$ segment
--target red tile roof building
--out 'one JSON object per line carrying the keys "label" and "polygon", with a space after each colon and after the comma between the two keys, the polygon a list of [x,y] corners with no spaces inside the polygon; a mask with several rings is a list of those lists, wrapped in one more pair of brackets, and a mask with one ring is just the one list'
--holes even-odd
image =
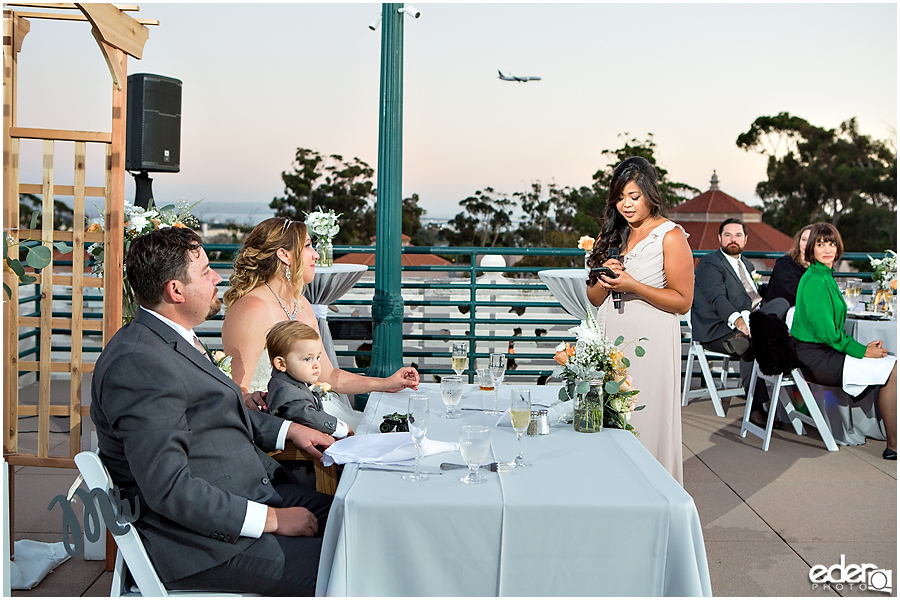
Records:
{"label": "red tile roof building", "polygon": [[[682,226],[689,235],[688,240],[692,250],[713,250],[719,248],[718,233],[719,223],[728,218],[739,218],[746,224],[748,231],[746,251],[788,252],[793,242],[792,237],[762,222],[762,211],[749,206],[720,190],[718,178],[714,171],[710,182],[711,186],[709,190],[690,200],[669,209],[667,217]],[[769,269],[774,264],[774,260],[764,261]]]}

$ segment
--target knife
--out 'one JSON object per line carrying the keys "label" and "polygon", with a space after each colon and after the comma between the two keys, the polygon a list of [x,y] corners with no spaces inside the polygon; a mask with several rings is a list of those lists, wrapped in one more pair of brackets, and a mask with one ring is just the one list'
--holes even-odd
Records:
{"label": "knife", "polygon": [[[440,467],[442,471],[460,469],[468,469],[467,465],[456,464],[452,463],[441,463]],[[479,467],[493,472],[497,472],[498,465],[497,461],[483,465]]]}
{"label": "knife", "polygon": [[[395,472],[414,473],[414,468],[393,467],[384,467],[376,465],[360,465],[358,469],[361,470]],[[442,473],[438,471],[434,471],[419,469],[419,473],[424,474],[441,475]]]}

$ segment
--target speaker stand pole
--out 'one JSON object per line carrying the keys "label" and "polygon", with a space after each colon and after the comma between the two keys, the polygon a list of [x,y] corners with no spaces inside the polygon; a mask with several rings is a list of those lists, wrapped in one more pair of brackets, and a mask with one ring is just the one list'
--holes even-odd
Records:
{"label": "speaker stand pole", "polygon": [[143,170],[138,174],[132,173],[135,180],[135,194],[134,205],[145,209],[149,208],[149,204],[153,197],[152,186],[153,179],[149,177],[147,170]]}

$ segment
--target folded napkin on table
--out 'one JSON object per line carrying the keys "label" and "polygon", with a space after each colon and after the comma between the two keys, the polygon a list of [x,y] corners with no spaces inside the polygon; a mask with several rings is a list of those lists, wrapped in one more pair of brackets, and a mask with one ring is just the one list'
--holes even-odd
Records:
{"label": "folded napkin on table", "polygon": [[[351,436],[334,442],[324,453],[322,461],[325,466],[329,466],[333,464],[360,463],[396,464],[415,459],[415,447],[410,432],[393,432],[367,435]],[[440,453],[459,450],[459,444],[426,439],[422,441],[420,456],[427,456]]]}

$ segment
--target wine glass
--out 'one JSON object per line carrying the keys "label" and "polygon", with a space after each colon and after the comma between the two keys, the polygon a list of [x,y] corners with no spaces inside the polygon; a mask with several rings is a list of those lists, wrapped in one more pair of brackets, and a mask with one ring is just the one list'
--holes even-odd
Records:
{"label": "wine glass", "polygon": [[490,369],[486,367],[483,367],[475,370],[477,375],[482,396],[482,404],[481,408],[484,408],[485,402],[485,392],[494,391],[494,386],[490,374]]}
{"label": "wine glass", "polygon": [[506,365],[507,363],[505,354],[501,353],[492,353],[490,356],[490,374],[494,387],[494,409],[486,412],[491,415],[499,415],[503,412],[498,410],[498,387],[502,384],[505,374]]}
{"label": "wine glass", "polygon": [[452,344],[451,359],[452,367],[457,376],[461,376],[468,366],[468,344],[465,342],[456,342]]}
{"label": "wine glass", "polygon": [[469,474],[459,480],[464,483],[471,484],[479,484],[488,480],[483,476],[479,474],[479,467],[486,457],[490,446],[489,429],[484,426],[466,425],[460,428],[460,450],[463,458],[469,468]]}
{"label": "wine glass", "polygon": [[531,416],[531,401],[530,390],[523,388],[512,387],[511,394],[510,411],[512,426],[516,432],[518,445],[518,453],[511,466],[518,468],[529,467],[533,465],[523,459],[521,442],[522,436],[526,431],[530,422]]}
{"label": "wine glass", "polygon": [[460,402],[462,391],[462,377],[458,376],[446,376],[441,379],[440,386],[442,400],[447,409],[446,413],[441,418],[454,419],[460,418],[461,415],[454,409]]}
{"label": "wine glass", "polygon": [[409,429],[415,445],[415,465],[414,472],[402,475],[402,479],[416,482],[428,479],[428,475],[419,473],[419,463],[420,447],[427,430],[429,413],[428,406],[428,396],[424,394],[412,394],[409,399],[408,406],[408,421]]}

